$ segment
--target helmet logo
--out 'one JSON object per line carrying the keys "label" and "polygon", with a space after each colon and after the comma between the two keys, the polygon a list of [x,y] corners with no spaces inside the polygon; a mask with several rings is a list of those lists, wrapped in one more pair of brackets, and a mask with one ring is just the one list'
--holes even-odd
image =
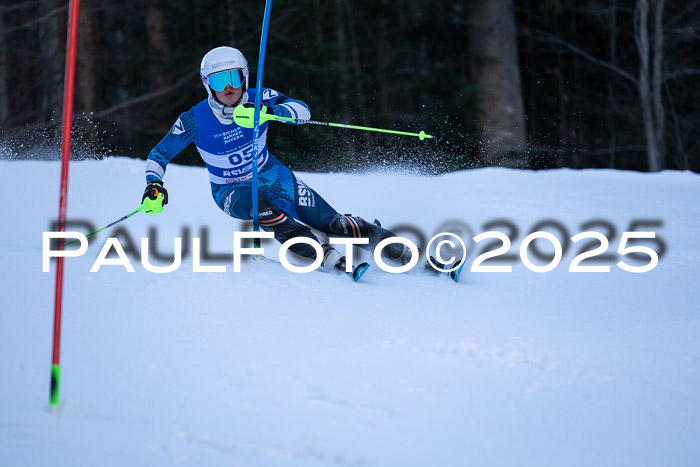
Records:
{"label": "helmet logo", "polygon": [[229,61],[225,61],[212,64],[212,68],[217,68],[223,66],[235,65],[236,62],[232,60],[227,60]]}

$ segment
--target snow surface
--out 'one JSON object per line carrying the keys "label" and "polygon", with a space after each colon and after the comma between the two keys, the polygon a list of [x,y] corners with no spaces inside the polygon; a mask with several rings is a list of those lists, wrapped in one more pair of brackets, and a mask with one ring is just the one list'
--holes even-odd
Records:
{"label": "snow surface", "polygon": [[[212,203],[205,169],[170,165],[165,179],[171,202],[157,217],[140,214],[91,239],[88,254],[66,260],[63,326],[61,406],[58,418],[48,411],[55,271],[42,273],[42,234],[56,217],[60,163],[0,161],[0,195],[3,200],[0,260],[0,466],[162,466],[166,465],[307,466],[359,465],[376,466],[693,466],[700,465],[700,310],[697,297],[700,250],[700,175],[678,172],[647,174],[601,170],[535,172],[488,168],[429,178],[398,174],[302,174],[302,178],[340,211],[378,219],[387,227],[410,223],[431,236],[442,222],[455,218],[467,223],[475,236],[489,220],[508,219],[520,229],[510,251],[517,253],[524,235],[542,219],[556,219],[574,236],[588,220],[605,220],[617,229],[609,247],[609,273],[570,273],[567,267],[580,248],[571,246],[557,269],[539,275],[513,259],[511,273],[472,273],[466,268],[459,285],[445,278],[382,272],[375,264],[357,285],[344,277],[320,272],[298,275],[269,262],[244,261],[242,273],[234,273],[228,260],[208,264],[227,265],[227,273],[193,273],[191,254],[173,274],[148,273],[135,258],[133,274],[118,266],[103,266],[97,274],[88,272],[109,235],[121,227],[136,241],[157,225],[159,251],[170,252],[185,226],[197,237],[202,227],[209,228],[210,253],[230,253],[240,223],[227,217]],[[90,220],[97,229],[137,208],[144,184],[144,161],[113,158],[70,164],[69,218]],[[627,273],[615,266],[620,235],[634,219],[658,220],[657,234],[668,248],[653,271],[642,274]]]}

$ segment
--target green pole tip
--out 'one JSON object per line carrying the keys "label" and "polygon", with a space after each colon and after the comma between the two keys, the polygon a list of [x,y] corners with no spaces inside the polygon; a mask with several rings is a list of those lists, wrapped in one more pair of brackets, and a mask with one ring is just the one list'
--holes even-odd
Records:
{"label": "green pole tip", "polygon": [[422,130],[419,134],[419,138],[421,141],[427,138],[432,138],[433,136],[427,134],[423,131]]}
{"label": "green pole tip", "polygon": [[60,366],[56,364],[53,364],[51,370],[50,396],[50,406],[54,407],[58,406],[59,402],[60,375]]}

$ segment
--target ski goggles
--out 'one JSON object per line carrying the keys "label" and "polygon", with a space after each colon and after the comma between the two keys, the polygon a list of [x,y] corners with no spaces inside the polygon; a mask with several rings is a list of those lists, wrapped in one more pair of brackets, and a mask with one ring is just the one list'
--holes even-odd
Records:
{"label": "ski goggles", "polygon": [[232,69],[219,72],[213,73],[206,78],[206,83],[214,90],[219,92],[223,91],[226,85],[230,85],[234,88],[239,88],[245,81],[245,77],[242,69]]}

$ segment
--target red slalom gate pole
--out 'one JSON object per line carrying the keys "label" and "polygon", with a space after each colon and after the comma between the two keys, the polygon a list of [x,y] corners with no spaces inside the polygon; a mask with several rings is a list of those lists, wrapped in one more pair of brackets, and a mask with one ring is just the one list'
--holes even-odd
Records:
{"label": "red slalom gate pole", "polygon": [[[64,86],[62,134],[62,160],[58,223],[59,232],[65,231],[67,205],[68,175],[71,147],[74,94],[76,52],[77,44],[79,9],[79,0],[70,0]],[[50,393],[50,407],[54,415],[58,413],[60,378],[60,345],[64,257],[57,257],[54,315],[53,348]],[[63,251],[65,239],[59,237],[58,244],[58,249]]]}

